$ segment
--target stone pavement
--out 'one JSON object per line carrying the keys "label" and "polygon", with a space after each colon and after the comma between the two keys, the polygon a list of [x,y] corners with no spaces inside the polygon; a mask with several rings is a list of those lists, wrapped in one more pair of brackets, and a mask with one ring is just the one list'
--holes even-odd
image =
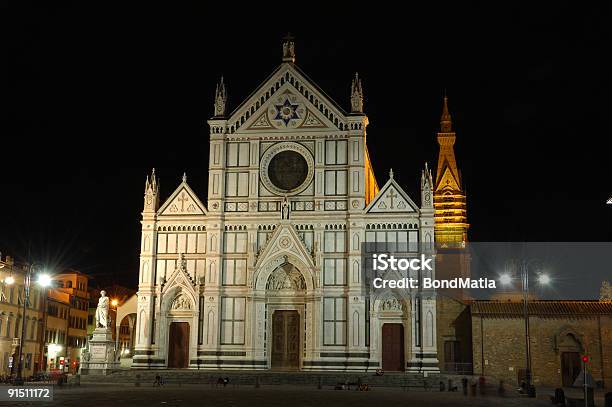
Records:
{"label": "stone pavement", "polygon": [[506,406],[510,407],[551,406],[549,401],[513,397],[501,398],[495,396],[481,397],[464,396],[460,393],[413,391],[385,388],[376,388],[368,392],[312,388],[301,386],[262,386],[258,388],[247,386],[236,387],[231,384],[225,388],[206,385],[178,385],[174,384],[155,387],[149,384],[141,387],[130,385],[95,385],[89,384],[78,387],[64,388],[56,388],[54,399],[52,403],[27,402],[3,403],[3,406],[61,406],[65,407],[78,406],[94,407],[101,406],[117,407],[124,406],[159,406],[168,407],[172,406],[241,407],[336,407],[381,407],[410,406],[427,407],[466,406],[475,407]]}

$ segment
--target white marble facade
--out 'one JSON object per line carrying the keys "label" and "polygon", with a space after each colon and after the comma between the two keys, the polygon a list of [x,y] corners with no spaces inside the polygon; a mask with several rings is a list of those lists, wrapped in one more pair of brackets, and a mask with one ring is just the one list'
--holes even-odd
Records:
{"label": "white marble facade", "polygon": [[[187,345],[183,366],[193,369],[273,369],[273,340],[280,334],[273,331],[272,317],[279,311],[296,311],[299,317],[290,346],[297,356],[293,368],[301,370],[374,370],[383,366],[383,324],[402,324],[404,369],[408,371],[437,371],[435,292],[390,293],[380,298],[366,296],[361,281],[361,243],[366,240],[420,242],[432,246],[434,227],[431,172],[425,169],[421,175],[421,207],[407,195],[391,175],[380,189],[374,180],[366,145],[367,116],[363,112],[363,96],[359,79],[353,81],[350,113],[345,112],[306,77],[294,62],[293,47],[285,44],[283,61],[273,74],[231,114],[226,114],[226,97],[223,82],[217,88],[214,117],[208,121],[210,129],[209,184],[206,205],[190,187],[185,177],[165,203],[159,205],[158,185],[155,173],[147,178],[143,214],[136,339],[133,368],[164,368],[173,365],[177,346]],[[179,345],[170,343],[170,324],[188,322],[188,334]],[[415,179],[414,174],[402,174],[404,179]],[[281,335],[279,343],[289,340]]]}

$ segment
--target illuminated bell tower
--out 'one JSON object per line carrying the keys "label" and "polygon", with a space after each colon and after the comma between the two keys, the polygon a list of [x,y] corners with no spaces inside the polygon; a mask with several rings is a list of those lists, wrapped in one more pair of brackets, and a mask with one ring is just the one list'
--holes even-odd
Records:
{"label": "illuminated bell tower", "polygon": [[437,140],[440,148],[439,153],[434,190],[435,226],[435,238],[439,248],[464,248],[467,241],[467,231],[470,226],[467,222],[466,195],[462,186],[461,177],[455,158],[454,147],[456,136],[452,128],[452,120],[448,108],[447,98],[445,95],[440,125],[440,130],[437,134]]}

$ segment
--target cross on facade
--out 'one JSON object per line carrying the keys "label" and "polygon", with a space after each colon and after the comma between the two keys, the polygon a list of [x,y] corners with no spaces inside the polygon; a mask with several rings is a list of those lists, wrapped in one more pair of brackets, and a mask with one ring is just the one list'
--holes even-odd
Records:
{"label": "cross on facade", "polygon": [[394,198],[397,198],[398,196],[396,193],[395,195],[393,190],[392,190],[385,196],[390,199],[390,209],[394,209]]}
{"label": "cross on facade", "polygon": [[184,212],[184,206],[185,202],[189,200],[187,196],[186,198],[184,191],[178,199],[181,203],[181,212]]}

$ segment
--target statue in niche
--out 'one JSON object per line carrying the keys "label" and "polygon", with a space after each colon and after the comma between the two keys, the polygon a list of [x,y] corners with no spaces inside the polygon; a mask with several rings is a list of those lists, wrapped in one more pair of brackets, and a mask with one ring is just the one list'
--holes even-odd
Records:
{"label": "statue in niche", "polygon": [[285,195],[284,199],[281,205],[281,219],[286,220],[290,219],[289,218],[290,212],[290,207],[288,199],[286,195]]}

